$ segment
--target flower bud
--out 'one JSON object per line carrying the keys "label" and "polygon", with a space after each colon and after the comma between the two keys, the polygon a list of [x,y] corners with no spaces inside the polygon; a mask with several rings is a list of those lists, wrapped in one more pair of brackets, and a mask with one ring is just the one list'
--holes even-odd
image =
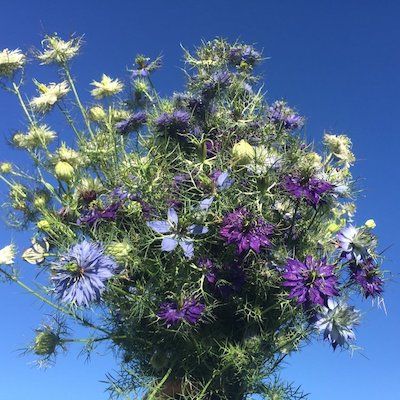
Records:
{"label": "flower bud", "polygon": [[253,159],[254,155],[254,148],[246,141],[242,139],[242,140],[234,145],[232,149],[232,153],[233,159],[235,163],[241,165],[245,165],[249,163]]}
{"label": "flower bud", "polygon": [[341,227],[338,224],[334,223],[330,223],[327,228],[328,232],[333,233],[335,233],[339,231]]}
{"label": "flower bud", "polygon": [[9,173],[12,172],[12,164],[8,162],[2,162],[4,163],[0,163],[0,173],[3,174]]}
{"label": "flower bud", "polygon": [[51,229],[51,225],[50,222],[44,219],[43,220],[39,220],[37,223],[37,228],[43,231],[49,231]]}
{"label": "flower bud", "polygon": [[104,110],[101,106],[95,106],[89,109],[89,117],[92,121],[99,122],[105,120],[106,116],[106,112]]}
{"label": "flower bud", "polygon": [[374,229],[376,226],[376,224],[374,220],[372,219],[368,219],[364,224],[365,227],[369,229]]}
{"label": "flower bud", "polygon": [[129,243],[125,242],[113,242],[107,246],[107,251],[110,255],[114,257],[117,262],[124,262],[129,255],[129,254],[132,250],[132,246]]}
{"label": "flower bud", "polygon": [[66,181],[70,181],[73,178],[74,174],[74,168],[68,162],[64,161],[59,161],[55,166],[55,174],[58,179]]}
{"label": "flower bud", "polygon": [[33,200],[33,203],[36,208],[41,208],[45,207],[49,199],[48,200],[48,196],[44,193],[36,193]]}
{"label": "flower bud", "polygon": [[38,332],[35,338],[33,349],[34,353],[40,356],[49,356],[55,353],[57,345],[60,343],[60,339],[58,335],[51,331],[46,329],[46,330]]}

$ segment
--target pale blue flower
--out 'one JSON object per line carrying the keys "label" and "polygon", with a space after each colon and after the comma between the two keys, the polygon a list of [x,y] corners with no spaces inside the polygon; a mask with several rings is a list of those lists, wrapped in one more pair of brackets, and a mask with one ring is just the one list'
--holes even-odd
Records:
{"label": "pale blue flower", "polygon": [[186,258],[191,259],[194,255],[194,248],[193,239],[188,236],[187,235],[196,235],[205,234],[209,231],[207,227],[196,224],[190,225],[186,230],[186,235],[183,235],[178,229],[179,218],[174,208],[168,208],[167,219],[163,221],[161,220],[151,221],[147,222],[147,226],[157,233],[162,234],[170,234],[164,236],[161,243],[161,250],[167,252],[172,252],[179,245],[182,249]]}

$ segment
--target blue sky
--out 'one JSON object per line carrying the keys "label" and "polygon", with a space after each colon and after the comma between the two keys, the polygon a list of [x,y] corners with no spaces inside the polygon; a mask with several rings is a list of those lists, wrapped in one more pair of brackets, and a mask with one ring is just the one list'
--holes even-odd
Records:
{"label": "blue sky", "polygon": [[[398,281],[399,237],[400,210],[399,168],[400,133],[396,118],[399,112],[400,73],[399,24],[400,3],[394,0],[378,1],[337,0],[257,1],[220,0],[195,2],[180,0],[139,2],[134,0],[42,1],[20,0],[1,4],[0,47],[29,49],[32,45],[39,46],[42,33],[57,32],[62,35],[73,33],[85,34],[86,43],[82,55],[73,65],[84,98],[88,98],[89,83],[104,73],[122,77],[137,52],[155,56],[164,54],[164,67],[157,75],[156,84],[164,95],[182,87],[182,54],[179,43],[190,48],[204,39],[220,36],[233,40],[238,38],[258,45],[270,59],[261,67],[269,100],[284,98],[307,117],[307,136],[318,141],[326,129],[336,133],[346,132],[352,139],[358,160],[353,172],[363,190],[358,201],[357,222],[362,223],[369,218],[375,219],[382,249],[388,246],[386,268],[392,271],[393,277],[386,290],[387,316],[366,302],[361,305],[365,312],[364,321],[358,332],[358,344],[364,349],[352,357],[348,353],[332,352],[327,343],[316,343],[289,359],[283,377],[302,385],[312,400],[362,399],[377,400],[396,400],[400,391],[398,332],[400,325],[400,301]],[[95,400],[108,399],[103,381],[106,372],[116,367],[112,354],[100,349],[87,364],[83,358],[76,358],[78,351],[72,348],[68,355],[59,357],[56,367],[46,371],[38,370],[28,364],[29,358],[19,356],[18,350],[30,340],[46,309],[15,286],[1,285],[0,290],[0,308],[2,316],[0,335],[0,400],[54,400]],[[22,126],[22,116],[13,98],[0,92],[0,133],[5,136]],[[8,243],[11,236],[22,249],[27,244],[28,236],[10,231],[0,224],[0,246]],[[21,160],[21,156],[8,147],[5,140],[0,140],[0,160]],[[31,68],[44,81],[56,80],[54,71],[47,68]],[[22,265],[22,275],[29,280],[34,276],[30,266]]]}

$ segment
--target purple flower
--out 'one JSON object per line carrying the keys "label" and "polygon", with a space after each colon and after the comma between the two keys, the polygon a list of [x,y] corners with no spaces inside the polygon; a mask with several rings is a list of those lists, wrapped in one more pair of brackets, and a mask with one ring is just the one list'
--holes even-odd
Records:
{"label": "purple flower", "polygon": [[241,207],[230,213],[225,216],[220,229],[220,234],[227,244],[235,244],[237,248],[237,253],[240,254],[251,249],[256,253],[260,253],[262,247],[269,248],[271,245],[270,237],[274,230],[272,225],[268,223],[262,218],[254,219],[253,215],[245,208]]}
{"label": "purple flower", "polygon": [[131,132],[138,131],[147,120],[147,116],[145,112],[143,111],[138,111],[130,116],[130,117],[123,121],[116,123],[115,127],[117,131],[121,134],[125,135]]}
{"label": "purple flower", "polygon": [[220,142],[216,140],[207,140],[205,144],[206,146],[207,157],[212,157],[216,155],[220,152],[222,147],[221,142]]}
{"label": "purple flower", "polygon": [[171,252],[179,245],[184,252],[185,257],[192,258],[194,254],[194,248],[193,239],[186,235],[199,235],[207,233],[208,229],[207,227],[195,224],[189,226],[186,230],[186,234],[184,236],[178,228],[178,216],[176,212],[173,208],[168,208],[167,220],[162,221],[162,220],[151,221],[147,222],[147,226],[151,228],[154,231],[161,234],[169,234],[166,236],[164,235],[162,240],[161,247],[162,251]]}
{"label": "purple flower", "polygon": [[335,267],[332,265],[327,265],[324,259],[320,260],[314,260],[311,256],[307,256],[304,262],[294,259],[288,259],[285,268],[286,270],[283,275],[284,281],[282,285],[286,287],[291,287],[289,297],[296,299],[298,303],[312,306],[317,304],[326,305],[329,297],[335,296],[339,295],[337,278],[334,272]]}
{"label": "purple flower", "polygon": [[228,265],[224,265],[221,267],[217,266],[209,259],[200,259],[198,263],[200,267],[204,269],[206,279],[215,294],[225,299],[229,298],[232,294],[241,290],[245,282],[245,273],[239,264],[235,263]]}
{"label": "purple flower", "polygon": [[106,282],[110,278],[117,272],[118,266],[111,257],[104,255],[104,250],[102,244],[86,241],[84,241],[75,245],[65,254],[61,256],[59,260],[52,265],[53,274],[51,279],[55,287],[55,292],[60,300],[65,303],[74,304],[87,307],[91,303],[100,301],[101,295],[105,289]]}
{"label": "purple flower", "polygon": [[234,181],[233,179],[229,177],[229,173],[226,171],[215,170],[211,175],[211,178],[214,182],[217,188],[217,189],[222,190],[228,189],[232,185]]}
{"label": "purple flower", "polygon": [[251,46],[235,46],[230,49],[229,56],[229,62],[236,66],[240,66],[242,62],[244,62],[252,66],[261,60],[261,54],[257,51]]}
{"label": "purple flower", "polygon": [[208,81],[204,83],[202,90],[202,94],[204,98],[209,99],[215,96],[216,92],[225,88],[230,85],[231,81],[231,73],[228,71],[218,71],[213,73]]}
{"label": "purple flower", "polygon": [[381,295],[383,291],[383,285],[384,283],[381,277],[381,272],[378,267],[374,262],[372,258],[370,258],[365,261],[359,264],[354,263],[350,265],[351,273],[351,279],[359,285],[366,299],[370,296],[374,298]]}
{"label": "purple flower", "polygon": [[283,188],[297,199],[304,199],[308,203],[315,207],[319,204],[323,195],[333,189],[333,185],[323,180],[314,177],[306,178],[302,178],[298,176],[293,176],[289,175],[284,178],[283,184]]}
{"label": "purple flower", "polygon": [[147,77],[154,71],[160,68],[161,66],[161,58],[159,57],[153,61],[150,61],[150,58],[140,55],[138,56],[137,56],[135,60],[136,68],[132,70],[130,70],[131,72],[131,76],[132,78],[141,77]]}
{"label": "purple flower", "polygon": [[95,207],[88,210],[84,210],[79,218],[78,217],[77,224],[80,225],[85,224],[89,226],[96,226],[101,220],[114,221],[116,220],[118,212],[122,204],[120,200],[109,205],[103,209]]}
{"label": "purple flower", "polygon": [[156,129],[161,132],[166,132],[169,134],[180,134],[185,133],[189,130],[190,120],[190,115],[187,111],[183,110],[177,110],[172,113],[162,113],[155,121]]}
{"label": "purple flower", "polygon": [[349,345],[349,342],[355,340],[355,334],[353,330],[353,326],[358,324],[360,320],[360,311],[355,310],[353,306],[349,306],[341,302],[337,302],[332,299],[328,299],[327,303],[327,307],[322,307],[320,311],[316,316],[316,320],[314,326],[321,332],[323,332],[324,339],[330,342],[334,350],[335,350],[338,345],[342,347]]}
{"label": "purple flower", "polygon": [[285,102],[277,101],[269,109],[269,114],[268,116],[271,122],[288,130],[294,130],[299,128],[303,126],[304,122],[303,118],[299,115],[294,112],[293,110],[286,106]]}
{"label": "purple flower", "polygon": [[177,324],[181,322],[181,321],[185,321],[191,325],[195,325],[200,319],[205,309],[205,304],[193,298],[189,299],[186,299],[180,308],[176,302],[169,301],[162,304],[161,305],[157,315],[160,319],[164,321],[167,327],[168,328]]}

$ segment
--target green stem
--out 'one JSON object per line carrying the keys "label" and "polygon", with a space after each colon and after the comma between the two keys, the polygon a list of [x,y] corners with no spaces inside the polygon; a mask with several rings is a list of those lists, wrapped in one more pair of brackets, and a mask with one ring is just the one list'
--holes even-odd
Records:
{"label": "green stem", "polygon": [[17,284],[29,293],[41,300],[44,303],[50,306],[58,311],[63,313],[79,321],[83,325],[102,332],[108,335],[111,335],[111,333],[105,329],[97,326],[88,321],[83,317],[78,315],[71,311],[65,308],[54,303],[45,297],[35,291],[21,281],[15,276],[0,268],[0,272],[9,279]]}
{"label": "green stem", "polygon": [[19,86],[15,84],[15,82],[12,83],[14,91],[13,89],[13,91],[17,96],[20,104],[25,114],[29,121],[33,126],[34,122],[31,115],[29,113],[26,106],[24,101],[22,98],[19,88]]}

